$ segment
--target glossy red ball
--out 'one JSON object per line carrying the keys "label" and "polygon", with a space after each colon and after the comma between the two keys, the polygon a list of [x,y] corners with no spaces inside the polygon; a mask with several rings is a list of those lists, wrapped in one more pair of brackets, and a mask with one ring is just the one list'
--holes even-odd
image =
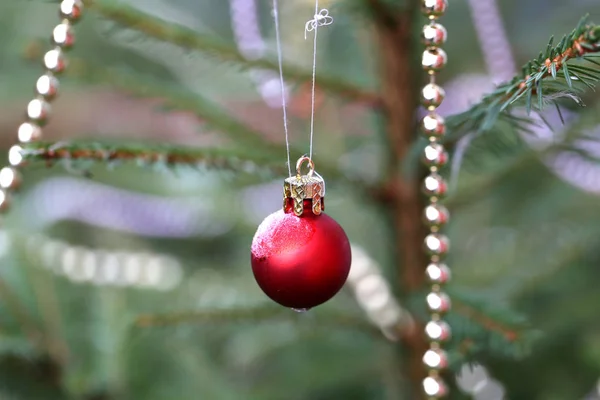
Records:
{"label": "glossy red ball", "polygon": [[343,286],[350,270],[351,258],[350,243],[342,227],[332,218],[325,214],[317,215],[306,213],[301,217],[280,210],[267,217],[258,228],[253,240],[251,250],[251,260],[254,276],[261,289],[274,301],[284,306],[298,310],[305,310],[319,305],[331,299]]}

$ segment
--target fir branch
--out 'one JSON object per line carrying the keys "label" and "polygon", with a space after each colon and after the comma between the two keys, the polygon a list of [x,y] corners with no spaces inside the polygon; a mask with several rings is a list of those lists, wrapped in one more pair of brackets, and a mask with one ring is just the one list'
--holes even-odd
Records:
{"label": "fir branch", "polygon": [[212,168],[221,170],[242,171],[250,173],[268,172],[281,175],[285,173],[284,165],[275,165],[260,157],[252,158],[245,154],[238,154],[230,150],[207,148],[195,148],[171,146],[158,146],[153,148],[144,143],[139,145],[69,142],[61,142],[57,143],[33,143],[24,146],[22,154],[26,161],[43,161],[50,165],[57,161],[65,161],[70,162],[75,160],[107,163],[124,162],[132,162],[142,165],[150,165],[171,167],[178,166],[186,166],[199,169]]}
{"label": "fir branch", "polygon": [[[530,169],[532,165],[542,162],[549,157],[565,151],[576,153],[580,156],[594,162],[598,162],[597,158],[590,154],[586,149],[581,149],[577,143],[582,140],[597,141],[597,138],[587,137],[585,130],[585,126],[580,123],[572,124],[569,129],[562,134],[562,139],[554,142],[542,149],[534,149],[527,145],[520,148],[518,143],[510,139],[515,139],[520,143],[522,139],[515,135],[511,136],[490,135],[486,140],[488,147],[491,141],[496,141],[496,152],[502,151],[505,162],[495,167],[491,174],[481,174],[482,156],[489,153],[489,149],[476,149],[471,154],[471,159],[464,168],[472,168],[477,173],[469,179],[469,183],[462,184],[445,201],[446,206],[455,211],[472,203],[482,193],[486,193],[516,173]],[[596,110],[590,110],[593,114]],[[509,153],[509,149],[514,152]]]}
{"label": "fir branch", "polygon": [[27,308],[4,280],[5,279],[0,278],[0,299],[2,300],[9,312],[17,322],[32,346],[37,348],[41,346],[43,341],[43,334],[40,330],[40,328],[28,311]]}
{"label": "fir branch", "polygon": [[[220,106],[196,93],[192,93],[170,85],[153,84],[154,79],[146,79],[138,73],[130,73],[120,70],[90,64],[79,58],[70,57],[69,62],[69,67],[65,73],[66,75],[92,84],[107,83],[133,96],[148,98],[160,98],[164,109],[186,111],[192,113],[205,122],[221,132],[228,134],[239,146],[269,152],[285,152],[285,147],[277,144],[266,142],[266,134],[257,131],[234,118]],[[41,55],[42,46],[37,42],[33,42],[25,49],[24,57],[28,60],[37,62]]]}
{"label": "fir branch", "polygon": [[496,305],[492,305],[484,298],[453,290],[449,293],[452,298],[452,311],[448,316],[448,321],[453,328],[453,340],[456,345],[456,349],[462,359],[483,353],[502,355],[513,358],[519,358],[529,353],[532,344],[541,334],[527,325],[524,317]]}
{"label": "fir branch", "polygon": [[464,302],[456,299],[454,299],[452,303],[452,311],[478,324],[486,330],[498,333],[509,342],[513,342],[518,340],[522,334],[522,327],[514,326],[507,322],[496,319],[470,304]]}
{"label": "fir branch", "polygon": [[[562,39],[558,45],[553,46],[553,38],[549,42],[546,51],[542,52],[538,58],[530,61],[522,68],[522,73],[506,83],[498,86],[493,92],[485,96],[480,102],[464,113],[448,118],[448,127],[453,134],[451,139],[455,140],[470,131],[482,132],[491,129],[500,118],[526,129],[527,120],[518,120],[507,112],[515,105],[525,105],[528,111],[534,108],[539,109],[543,108],[546,102],[555,103],[556,98],[567,97],[577,100],[575,92],[584,86],[593,89],[596,82],[600,80],[600,65],[590,58],[591,54],[600,52],[600,26],[589,23],[585,17],[580,22],[576,29]],[[590,67],[572,62],[579,59],[590,62]]]}
{"label": "fir branch", "polygon": [[[258,321],[280,320],[289,321],[299,321],[298,314],[294,313],[289,310],[280,307],[266,306],[267,307],[244,308],[220,310],[210,310],[163,314],[159,315],[147,314],[138,316],[134,321],[134,325],[139,328],[158,327],[163,327],[187,324],[200,324],[213,325],[219,323],[249,322],[254,323]],[[336,313],[318,311],[312,315],[309,324],[322,327],[324,326],[336,328],[354,328],[372,334],[377,337],[381,336],[380,331],[364,320],[349,316]]]}
{"label": "fir branch", "polygon": [[[103,17],[123,26],[133,29],[150,37],[179,46],[185,49],[199,51],[224,61],[231,62],[246,68],[268,69],[276,71],[280,70],[276,61],[265,59],[250,60],[246,58],[233,46],[225,42],[182,26],[167,22],[151,16],[122,3],[113,4],[100,0],[85,0],[84,3]],[[319,87],[331,93],[350,100],[376,107],[381,106],[381,101],[378,95],[370,92],[338,77],[324,74],[319,75]],[[289,65],[284,65],[283,70],[284,74],[287,78],[299,83],[310,82],[312,78],[311,71]]]}
{"label": "fir branch", "polygon": [[32,289],[34,299],[37,305],[37,309],[41,318],[41,323],[44,333],[43,341],[48,354],[60,365],[65,365],[70,357],[71,351],[67,342],[64,338],[63,326],[64,320],[59,304],[55,286],[53,281],[44,276],[39,275],[28,270],[26,270]]}
{"label": "fir branch", "polygon": [[[286,150],[284,145],[267,141],[267,134],[257,131],[231,116],[229,112],[219,105],[195,93],[191,93],[176,87],[151,83],[153,79],[146,79],[138,74],[129,73],[119,70],[105,68],[101,66],[91,65],[78,58],[70,58],[66,75],[90,83],[107,83],[121,90],[130,95],[145,98],[161,98],[163,109],[186,111],[192,113],[208,125],[225,134],[234,140],[234,146],[243,157],[256,157],[257,161],[266,162],[273,161],[271,156],[275,155],[284,156]],[[343,175],[336,166],[326,159],[320,158],[314,158],[320,173],[332,179],[339,178],[359,185],[359,182]],[[38,62],[42,47],[35,42],[27,47],[24,53],[26,59]],[[272,164],[266,169],[276,172],[281,170]],[[193,162],[182,162],[179,158],[174,164],[189,164]],[[294,152],[302,154],[300,150],[292,148]],[[179,149],[178,154],[186,151]]]}

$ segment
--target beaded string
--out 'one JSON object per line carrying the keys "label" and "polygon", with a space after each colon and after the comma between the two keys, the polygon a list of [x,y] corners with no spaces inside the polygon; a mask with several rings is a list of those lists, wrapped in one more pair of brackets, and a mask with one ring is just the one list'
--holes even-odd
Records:
{"label": "beaded string", "polygon": [[6,211],[10,203],[10,193],[18,189],[21,183],[21,178],[17,168],[23,165],[22,145],[38,141],[42,138],[42,128],[49,118],[51,110],[50,104],[55,98],[58,93],[59,83],[57,76],[65,70],[67,63],[64,53],[74,45],[75,40],[72,25],[80,19],[83,8],[82,0],[63,0],[59,7],[59,14],[62,21],[52,30],[51,41],[55,47],[44,54],[43,63],[46,71],[37,81],[35,85],[36,97],[28,103],[26,110],[26,121],[19,126],[17,136],[19,143],[10,148],[8,154],[9,165],[0,170],[0,211]]}
{"label": "beaded string", "polygon": [[442,286],[450,279],[450,272],[442,257],[449,251],[449,239],[438,231],[449,221],[449,212],[439,201],[447,191],[448,185],[438,172],[448,161],[448,154],[439,142],[446,132],[445,120],[435,111],[440,106],[445,96],[445,92],[436,82],[436,74],[446,65],[447,59],[446,53],[440,46],[444,44],[447,38],[447,30],[436,21],[446,12],[447,0],[422,0],[422,12],[429,20],[422,30],[422,43],[426,46],[422,58],[422,66],[428,74],[429,81],[423,88],[421,94],[421,103],[428,111],[421,123],[421,132],[430,141],[424,150],[422,159],[429,172],[423,183],[423,190],[430,202],[424,209],[424,220],[430,232],[425,239],[425,248],[430,261],[426,269],[427,280],[431,284],[430,291],[426,298],[427,305],[430,312],[430,320],[425,327],[425,333],[430,343],[430,347],[423,356],[423,361],[429,371],[423,382],[423,388],[426,395],[431,399],[441,398],[448,394],[448,388],[439,375],[440,371],[446,368],[448,364],[447,354],[442,348],[442,343],[448,340],[451,332],[448,324],[442,320],[442,315],[450,309],[450,299],[442,290]]}

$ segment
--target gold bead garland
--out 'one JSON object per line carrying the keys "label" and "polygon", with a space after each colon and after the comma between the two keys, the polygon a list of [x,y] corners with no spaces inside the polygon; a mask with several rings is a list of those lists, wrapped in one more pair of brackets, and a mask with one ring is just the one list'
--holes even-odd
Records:
{"label": "gold bead garland", "polygon": [[36,81],[35,88],[36,97],[28,103],[26,110],[27,121],[20,125],[18,129],[17,138],[19,143],[10,148],[8,154],[8,161],[10,165],[0,169],[0,211],[7,211],[10,201],[10,192],[18,189],[21,183],[21,178],[17,168],[23,164],[22,145],[38,141],[42,138],[42,127],[48,121],[51,111],[51,102],[56,97],[59,87],[57,75],[65,70],[67,63],[64,52],[73,46],[75,40],[73,32],[72,25],[80,19],[83,8],[82,0],[63,0],[59,7],[59,14],[63,21],[52,30],[51,41],[54,47],[44,55],[43,62],[46,72]]}
{"label": "gold bead garland", "polygon": [[421,104],[429,111],[420,124],[421,133],[430,141],[424,150],[422,161],[429,170],[429,175],[423,180],[423,191],[429,200],[424,212],[424,221],[430,231],[425,240],[424,247],[430,262],[426,269],[427,281],[431,284],[430,293],[425,297],[431,320],[425,325],[425,333],[430,343],[430,347],[423,356],[423,361],[428,370],[428,375],[423,382],[424,393],[431,399],[438,399],[448,394],[448,388],[438,373],[449,365],[446,352],[441,348],[441,344],[449,339],[451,331],[449,325],[442,320],[442,315],[450,309],[450,298],[442,290],[442,286],[450,279],[450,271],[442,261],[449,249],[449,239],[438,231],[449,221],[449,211],[438,202],[447,193],[448,185],[438,172],[448,161],[448,155],[443,146],[438,142],[446,133],[445,120],[435,112],[444,100],[445,92],[435,81],[436,75],[446,65],[447,55],[441,47],[447,39],[447,30],[436,21],[446,12],[447,0],[422,0],[422,13],[429,19],[429,23],[423,27],[421,38],[425,48],[422,58],[422,66],[429,76],[429,82],[421,90]]}

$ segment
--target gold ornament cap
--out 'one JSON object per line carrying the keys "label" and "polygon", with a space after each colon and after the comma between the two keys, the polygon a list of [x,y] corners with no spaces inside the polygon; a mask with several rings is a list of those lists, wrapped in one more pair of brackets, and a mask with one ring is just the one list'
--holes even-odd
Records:
{"label": "gold ornament cap", "polygon": [[[285,212],[292,212],[299,217],[308,212],[318,216],[324,211],[325,183],[323,179],[315,170],[314,162],[308,156],[303,156],[297,162],[296,167],[297,175],[284,180],[284,201],[283,206]],[[308,163],[309,172],[303,176],[301,169],[304,163]]]}

